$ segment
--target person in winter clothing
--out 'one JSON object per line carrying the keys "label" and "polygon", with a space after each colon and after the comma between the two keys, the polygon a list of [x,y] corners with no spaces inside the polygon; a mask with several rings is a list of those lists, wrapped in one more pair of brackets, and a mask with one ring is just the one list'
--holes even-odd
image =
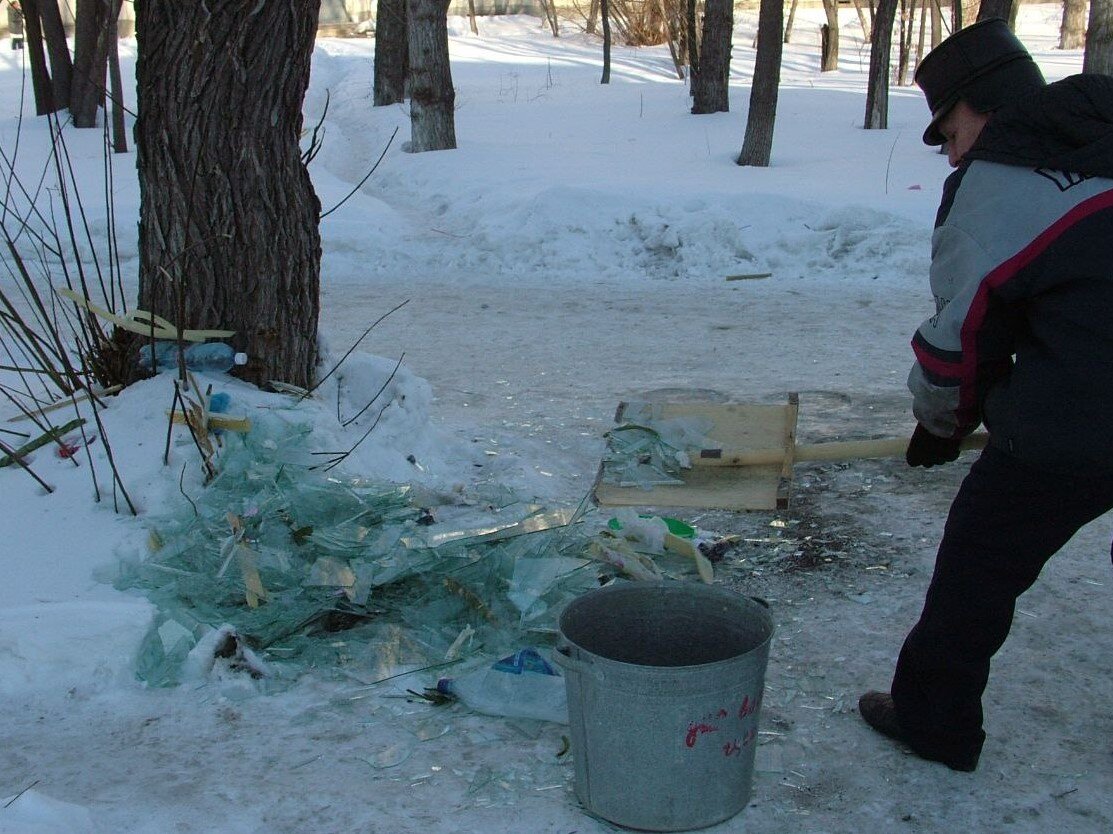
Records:
{"label": "person in winter clothing", "polygon": [[916,360],[909,377],[916,427],[905,457],[910,465],[928,467],[957,459],[960,440],[984,423],[990,443],[971,468],[951,506],[922,613],[903,645],[889,692],[868,692],[859,699],[859,713],[874,729],[903,742],[920,756],[964,772],[976,769],[985,738],[981,700],[992,659],[1010,631],[1016,599],[1035,582],[1044,564],[1082,527],[1113,507],[1113,77],[1081,74],[1047,85],[1026,49],[1001,20],[986,20],[953,34],[926,57],[915,75],[933,113],[923,140],[929,145],[946,144],[953,172],[946,182],[933,236],[930,281],[937,312],[920,326],[912,341]]}

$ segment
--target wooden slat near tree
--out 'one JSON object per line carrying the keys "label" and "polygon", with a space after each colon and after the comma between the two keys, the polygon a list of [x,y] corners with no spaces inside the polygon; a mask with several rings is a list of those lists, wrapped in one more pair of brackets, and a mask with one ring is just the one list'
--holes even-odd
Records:
{"label": "wooden slat near tree", "polygon": [[780,71],[783,48],[783,0],[760,0],[757,51],[743,146],[736,163],[743,166],[768,167],[770,160],[779,90]]}
{"label": "wooden slat near tree", "polygon": [[139,306],[182,327],[223,328],[237,332],[229,341],[250,359],[236,374],[260,386],[274,380],[309,388],[316,368],[321,245],[318,228],[320,205],[300,154],[302,112],[318,18],[319,0],[290,0],[246,5],[236,0],[208,0],[207,4],[166,0],[144,0],[136,5],[138,115],[135,131],[140,193],[139,250]]}

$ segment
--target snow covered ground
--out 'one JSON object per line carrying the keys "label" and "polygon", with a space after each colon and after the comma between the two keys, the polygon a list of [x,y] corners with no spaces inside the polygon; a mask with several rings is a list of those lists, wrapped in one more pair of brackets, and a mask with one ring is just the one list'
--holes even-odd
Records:
{"label": "snow covered ground", "polygon": [[[459,150],[415,155],[402,152],[409,119],[404,107],[371,108],[373,40],[319,40],[305,119],[313,125],[330,96],[324,147],[310,169],[324,208],[333,206],[360,180],[399,127],[383,163],[355,197],[322,222],[322,337],[341,353],[379,316],[409,298],[409,303],[374,329],[346,371],[340,393],[345,409],[360,408],[403,352],[393,409],[349,463],[350,473],[450,488],[483,477],[555,507],[577,505],[590,487],[617,402],[638,397],[774,402],[799,391],[801,441],[901,434],[912,427],[904,385],[911,332],[932,309],[926,281],[930,229],[947,163],[919,141],[927,112],[916,88],[892,90],[888,131],[862,131],[867,55],[852,11],[845,14],[840,71],[818,73],[818,12],[801,9],[785,59],[771,168],[738,168],[757,18],[738,14],[730,113],[695,117],[665,49],[616,48],[610,86],[599,86],[601,44],[569,28],[556,40],[532,17],[481,19],[479,38],[458,18],[450,22]],[[416,674],[368,690],[312,674],[271,696],[235,676],[154,690],[135,682],[134,655],[155,611],[145,598],[116,591],[93,575],[143,551],[146,519],[181,500],[178,479],[192,447],[174,444],[170,468],[161,466],[170,383],[162,376],[127,389],[105,413],[107,433],[141,518],[113,514],[110,499],[94,505],[88,469],[37,451],[33,468],[57,489],[49,497],[16,467],[0,470],[0,832],[594,832],[612,829],[579,809],[559,725],[495,719],[407,700],[404,691],[433,684],[435,674]],[[900,641],[918,613],[946,509],[968,460],[948,468],[911,471],[899,461],[797,466],[797,499],[787,513],[683,513],[703,528],[752,538],[718,569],[720,583],[770,600],[778,629],[772,645],[752,804],[714,831],[778,832],[929,831],[1100,832],[1113,828],[1113,748],[1108,517],[1083,530],[1022,600],[1013,635],[998,659],[986,698],[989,737],[979,771],[961,775],[913,757],[867,730],[855,712],[859,692],[886,686]],[[1080,70],[1081,53],[1057,51],[1058,5],[1023,6],[1018,30],[1052,80]],[[116,161],[114,199],[124,273],[135,275],[138,192],[128,157]],[[11,155],[24,81],[20,54],[0,46],[0,140]],[[69,133],[69,148],[89,195],[103,187],[99,137]],[[336,387],[305,408],[325,448],[359,436],[336,426]],[[25,111],[17,165],[29,172],[41,165],[44,126]],[[248,414],[274,407],[276,398],[218,378]],[[106,497],[111,495],[101,442],[91,447]],[[103,236],[106,212],[90,199],[93,229]]]}

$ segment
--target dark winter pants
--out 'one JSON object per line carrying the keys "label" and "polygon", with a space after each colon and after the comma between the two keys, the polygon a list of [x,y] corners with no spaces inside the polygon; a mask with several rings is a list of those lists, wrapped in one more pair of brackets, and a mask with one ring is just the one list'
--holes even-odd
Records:
{"label": "dark winter pants", "polygon": [[973,465],[951,507],[921,618],[907,637],[900,654],[891,690],[902,729],[913,748],[932,757],[977,758],[985,738],[981,700],[988,678],[991,659],[1006,639],[1012,622],[1016,599],[1035,582],[1043,566],[1083,525],[1113,508],[1113,475],[1096,478],[1056,475],[1032,469],[991,446]]}

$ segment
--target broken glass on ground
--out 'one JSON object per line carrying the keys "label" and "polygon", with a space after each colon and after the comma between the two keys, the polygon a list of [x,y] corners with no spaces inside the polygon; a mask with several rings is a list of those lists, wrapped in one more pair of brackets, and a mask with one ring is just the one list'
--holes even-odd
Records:
{"label": "broken glass on ground", "polygon": [[274,679],[291,679],[306,669],[367,685],[397,674],[445,663],[448,653],[490,655],[515,649],[526,635],[555,634],[555,615],[566,601],[600,582],[585,555],[591,532],[578,523],[584,508],[553,510],[512,498],[504,487],[481,487],[475,494],[430,510],[428,493],[421,494],[419,507],[409,486],[334,477],[313,468],[309,426],[272,412],[257,420],[251,433],[227,439],[218,474],[206,488],[151,524],[151,552],[144,561],[122,563],[114,582],[117,588],[142,590],[160,610],[141,648],[136,674],[152,686],[180,684],[186,660],[209,631],[223,628],[259,657]]}
{"label": "broken glass on ground", "polygon": [[623,487],[638,487],[646,489],[658,486],[683,484],[682,471],[691,468],[690,452],[712,444],[707,435],[713,424],[709,419],[694,416],[677,418],[662,418],[660,409],[649,403],[629,403],[624,412],[626,420],[605,434],[607,443],[602,462],[601,481]]}

